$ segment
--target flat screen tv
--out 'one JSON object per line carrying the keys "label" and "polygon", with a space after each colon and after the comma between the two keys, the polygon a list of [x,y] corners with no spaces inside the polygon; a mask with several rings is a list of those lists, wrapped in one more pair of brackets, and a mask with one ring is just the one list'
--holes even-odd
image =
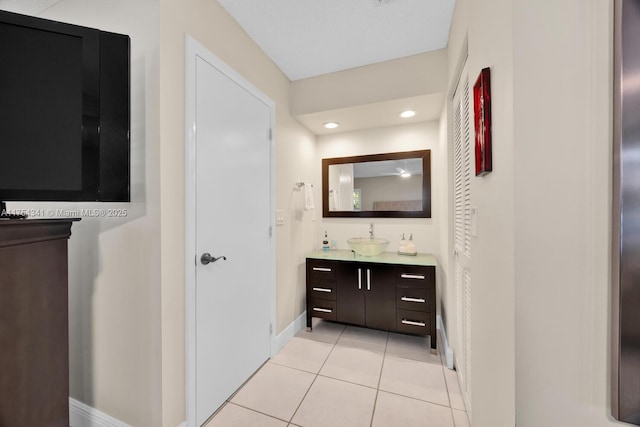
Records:
{"label": "flat screen tv", "polygon": [[125,202],[130,200],[130,37],[124,35],[2,11],[0,11],[0,202],[13,201],[76,201]]}

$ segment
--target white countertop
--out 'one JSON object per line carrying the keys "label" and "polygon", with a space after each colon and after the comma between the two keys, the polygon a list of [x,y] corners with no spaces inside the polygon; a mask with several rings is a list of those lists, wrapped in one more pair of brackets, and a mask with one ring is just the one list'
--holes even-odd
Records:
{"label": "white countertop", "polygon": [[369,257],[358,255],[350,250],[331,250],[329,251],[315,251],[306,255],[306,258],[317,259],[322,259],[342,261],[348,261],[393,264],[408,265],[425,266],[437,266],[437,260],[433,255],[424,253],[419,253],[415,256],[410,256],[400,255],[395,252],[384,252],[378,255]]}

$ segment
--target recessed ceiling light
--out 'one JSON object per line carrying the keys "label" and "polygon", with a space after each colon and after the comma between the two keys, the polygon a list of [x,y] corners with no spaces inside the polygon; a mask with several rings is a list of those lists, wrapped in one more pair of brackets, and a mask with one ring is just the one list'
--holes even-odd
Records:
{"label": "recessed ceiling light", "polygon": [[339,126],[339,122],[325,122],[323,126],[328,129],[333,129],[338,127]]}
{"label": "recessed ceiling light", "polygon": [[407,172],[405,172],[400,175],[402,178],[406,178],[411,177],[411,173]]}
{"label": "recessed ceiling light", "polygon": [[408,118],[413,117],[416,115],[416,112],[412,110],[407,110],[400,113],[400,117],[404,118]]}

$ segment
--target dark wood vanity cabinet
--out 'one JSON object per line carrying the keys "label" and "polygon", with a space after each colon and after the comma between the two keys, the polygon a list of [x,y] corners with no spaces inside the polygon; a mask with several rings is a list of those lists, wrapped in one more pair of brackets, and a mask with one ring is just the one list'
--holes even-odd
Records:
{"label": "dark wood vanity cabinet", "polygon": [[307,327],[312,328],[312,317],[318,317],[329,320],[377,329],[416,335],[431,335],[431,348],[436,349],[436,305],[435,266],[411,265],[312,258],[307,258],[306,266],[307,290]]}
{"label": "dark wood vanity cabinet", "polygon": [[317,317],[329,320],[337,320],[336,315],[336,273],[338,262],[326,260],[308,260],[306,264],[307,304],[307,325],[311,328],[311,317]]}
{"label": "dark wood vanity cabinet", "polygon": [[435,322],[436,306],[435,279],[435,267],[413,266],[403,266],[396,266],[396,306],[397,310],[396,327],[398,332],[422,335],[432,335],[431,345],[435,349],[436,320]]}

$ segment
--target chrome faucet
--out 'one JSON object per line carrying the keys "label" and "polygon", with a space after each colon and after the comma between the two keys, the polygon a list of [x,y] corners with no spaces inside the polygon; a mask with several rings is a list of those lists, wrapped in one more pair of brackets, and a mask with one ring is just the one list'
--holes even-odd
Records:
{"label": "chrome faucet", "polygon": [[371,239],[374,239],[374,224],[372,223],[370,223],[369,228],[369,234]]}

